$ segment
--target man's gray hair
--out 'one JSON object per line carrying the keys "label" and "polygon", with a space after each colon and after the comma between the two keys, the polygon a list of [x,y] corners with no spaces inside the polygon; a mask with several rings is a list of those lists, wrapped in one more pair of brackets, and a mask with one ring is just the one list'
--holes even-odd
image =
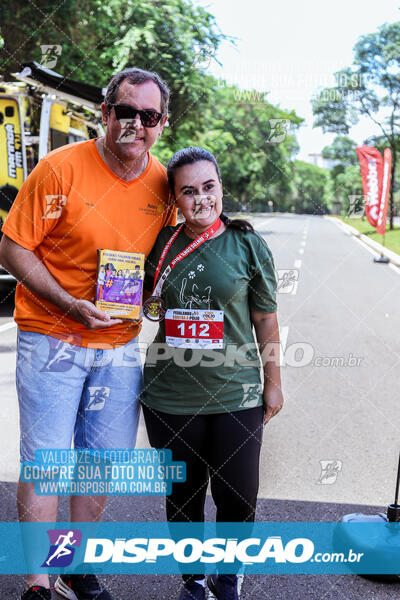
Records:
{"label": "man's gray hair", "polygon": [[157,73],[147,71],[137,68],[127,68],[113,76],[108,85],[105,96],[104,101],[107,107],[116,103],[119,88],[123,81],[126,80],[132,85],[144,83],[148,81],[153,81],[159,88],[161,95],[161,111],[164,116],[168,113],[168,103],[170,94],[170,90],[166,84]]}

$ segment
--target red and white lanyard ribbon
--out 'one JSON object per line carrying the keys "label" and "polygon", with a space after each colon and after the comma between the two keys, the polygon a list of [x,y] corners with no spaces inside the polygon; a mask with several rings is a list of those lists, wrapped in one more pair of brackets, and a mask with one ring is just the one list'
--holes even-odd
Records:
{"label": "red and white lanyard ribbon", "polygon": [[213,225],[200,235],[183,250],[171,261],[162,274],[156,285],[157,278],[160,272],[168,251],[186,223],[181,224],[179,228],[178,228],[167,242],[160,256],[155,273],[152,296],[161,296],[161,291],[165,281],[172,270],[182,259],[186,257],[192,252],[199,247],[206,241],[214,235],[214,234],[219,228],[221,224],[221,220],[219,217]]}

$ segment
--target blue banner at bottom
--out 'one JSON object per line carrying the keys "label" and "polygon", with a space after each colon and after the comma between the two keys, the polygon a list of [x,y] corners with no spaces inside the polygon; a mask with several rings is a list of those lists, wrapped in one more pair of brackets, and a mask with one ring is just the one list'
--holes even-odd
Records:
{"label": "blue banner at bottom", "polygon": [[400,570],[400,524],[384,522],[377,523],[349,522],[344,523],[286,522],[259,522],[254,524],[232,523],[169,523],[162,522],[44,523],[30,523],[0,522],[0,574],[48,573],[104,573],[138,574],[221,573],[276,574],[397,574]]}

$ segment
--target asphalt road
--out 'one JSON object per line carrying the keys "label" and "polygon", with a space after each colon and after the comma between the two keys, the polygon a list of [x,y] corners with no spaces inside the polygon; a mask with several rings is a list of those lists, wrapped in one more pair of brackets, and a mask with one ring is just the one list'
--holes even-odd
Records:
{"label": "asphalt road", "polygon": [[[265,215],[253,219],[255,226],[267,241],[273,253],[281,284],[278,302],[284,365],[282,370],[285,405],[283,411],[265,428],[261,467],[261,483],[257,519],[269,521],[333,521],[350,512],[378,513],[393,499],[399,444],[399,421],[398,380],[400,349],[400,312],[398,308],[400,273],[398,269],[374,263],[372,253],[327,218],[313,216]],[[356,576],[281,576],[245,577],[241,594],[242,600],[281,599],[289,596],[295,600],[366,599],[396,598],[400,596],[400,585],[373,582]],[[12,325],[12,303],[9,298],[6,303],[0,303],[0,380],[4,426],[0,440],[0,520],[16,520],[15,493],[18,464],[18,426],[14,374],[16,329]],[[111,576],[106,579],[116,599],[172,600],[178,597],[180,583],[179,576]],[[111,498],[106,513],[106,520],[164,520],[163,501],[159,498]],[[22,577],[1,576],[0,581],[0,598],[17,598],[22,584]],[[148,447],[145,431],[141,424],[137,447]],[[155,328],[146,324],[141,338],[150,340]],[[67,508],[63,500],[59,518],[67,519]],[[212,501],[208,497],[207,512],[210,519],[213,515]]]}

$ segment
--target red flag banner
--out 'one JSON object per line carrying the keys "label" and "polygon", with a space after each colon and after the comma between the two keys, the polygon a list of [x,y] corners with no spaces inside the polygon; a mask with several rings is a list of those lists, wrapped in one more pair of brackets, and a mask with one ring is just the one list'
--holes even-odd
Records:
{"label": "red flag banner", "polygon": [[386,231],[386,221],[388,204],[389,192],[390,188],[391,166],[392,158],[390,149],[386,148],[384,151],[384,156],[383,177],[381,193],[380,205],[377,224],[377,233],[380,235],[384,235]]}
{"label": "red flag banner", "polygon": [[357,153],[360,164],[363,190],[365,201],[365,209],[368,220],[372,226],[377,227],[380,210],[381,197],[382,193],[383,169],[383,159],[381,154],[376,148],[368,146],[362,146],[356,148]]}

